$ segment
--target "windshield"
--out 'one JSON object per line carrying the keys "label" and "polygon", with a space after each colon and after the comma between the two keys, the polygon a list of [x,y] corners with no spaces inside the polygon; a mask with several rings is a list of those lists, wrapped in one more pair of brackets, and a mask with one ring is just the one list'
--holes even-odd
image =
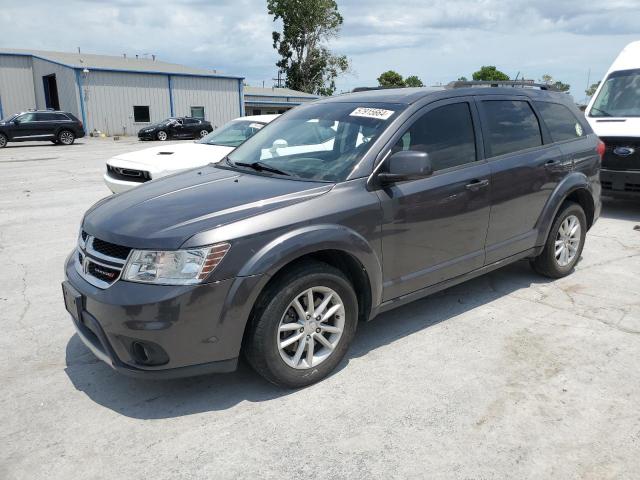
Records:
{"label": "windshield", "polygon": [[611,73],[607,78],[594,103],[589,113],[590,117],[640,117],[640,69],[620,71]]}
{"label": "windshield", "polygon": [[0,120],[0,122],[8,122],[15,118],[17,115],[18,114],[14,114]]}
{"label": "windshield", "polygon": [[243,121],[233,121],[210,133],[201,139],[199,143],[214,145],[233,147],[237,147],[264,127],[265,123],[253,121],[245,120]]}
{"label": "windshield", "polygon": [[167,125],[175,123],[180,123],[178,119],[174,118],[169,118],[162,121],[158,123],[162,125]]}
{"label": "windshield", "polygon": [[333,182],[345,180],[375,140],[404,106],[394,104],[352,103],[341,103],[334,102],[310,105],[296,108],[266,127],[248,140],[228,156],[229,164],[235,163],[249,165],[259,162],[261,166],[279,170],[290,176],[304,179]]}

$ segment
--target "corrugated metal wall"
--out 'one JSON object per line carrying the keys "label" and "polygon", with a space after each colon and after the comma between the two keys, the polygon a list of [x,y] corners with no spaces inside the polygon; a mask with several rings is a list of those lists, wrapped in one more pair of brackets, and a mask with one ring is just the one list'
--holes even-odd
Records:
{"label": "corrugated metal wall", "polygon": [[0,55],[0,101],[2,105],[2,113],[5,116],[24,110],[36,108],[36,101],[34,93],[33,80],[33,76],[31,66],[31,57],[23,56]]}
{"label": "corrugated metal wall", "polygon": [[235,79],[192,77],[172,75],[172,85],[174,104],[174,115],[179,116],[189,116],[191,113],[190,106],[203,106],[205,110],[205,119],[211,122],[214,127],[218,127],[241,115],[240,110],[240,102],[239,81]]}
{"label": "corrugated metal wall", "polygon": [[91,71],[82,82],[82,86],[88,131],[95,129],[110,135],[136,135],[139,129],[150,123],[134,123],[133,106],[149,106],[151,123],[157,122],[170,116],[170,107],[167,75]]}
{"label": "corrugated metal wall", "polygon": [[43,77],[50,75],[55,74],[59,100],[60,110],[69,112],[81,119],[78,92],[75,76],[75,71],[71,68],[63,66],[43,60],[37,58],[33,58],[33,85],[35,86],[36,104],[36,108],[41,109],[46,109]]}

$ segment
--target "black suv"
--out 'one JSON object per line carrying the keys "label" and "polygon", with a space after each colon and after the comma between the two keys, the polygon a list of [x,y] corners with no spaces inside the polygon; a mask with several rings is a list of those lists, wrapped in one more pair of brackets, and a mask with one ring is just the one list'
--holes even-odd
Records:
{"label": "black suv", "polygon": [[210,122],[190,117],[171,117],[160,122],[140,129],[137,136],[141,140],[156,140],[165,141],[172,138],[179,139],[197,139],[202,138],[214,130]]}
{"label": "black suv", "polygon": [[[339,364],[353,338],[359,320],[370,320],[380,313],[519,260],[528,258],[536,271],[553,279],[568,275],[580,259],[587,232],[597,219],[601,208],[599,174],[603,147],[568,95],[533,88],[464,88],[379,90],[331,97],[295,108],[269,124],[218,163],[155,180],[127,192],[101,200],[86,212],[77,245],[66,261],[65,302],[80,338],[97,356],[122,373],[150,378],[233,371],[241,352],[258,373],[277,384],[290,387],[306,386],[326,376]],[[309,135],[309,128],[316,128],[319,135]]]}
{"label": "black suv", "polygon": [[0,120],[0,148],[5,147],[8,142],[35,141],[50,141],[56,144],[69,145],[73,144],[76,138],[82,138],[85,134],[83,124],[72,113],[50,110],[36,110],[18,113],[4,119]]}

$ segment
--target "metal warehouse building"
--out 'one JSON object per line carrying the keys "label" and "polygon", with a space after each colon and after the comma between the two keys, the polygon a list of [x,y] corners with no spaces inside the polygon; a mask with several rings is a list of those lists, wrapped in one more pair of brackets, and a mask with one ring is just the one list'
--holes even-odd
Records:
{"label": "metal warehouse building", "polygon": [[120,57],[89,54],[0,49],[0,118],[19,111],[50,108],[71,112],[83,121],[87,133],[96,130],[112,135],[116,134],[133,135],[144,126],[171,116],[191,116],[208,120],[216,127],[244,114],[243,77],[219,74],[213,71],[157,61],[153,58]]}
{"label": "metal warehouse building", "polygon": [[317,99],[318,96],[294,90],[283,88],[265,88],[246,86],[244,89],[245,114],[249,115],[272,114],[283,113],[288,110],[299,104]]}

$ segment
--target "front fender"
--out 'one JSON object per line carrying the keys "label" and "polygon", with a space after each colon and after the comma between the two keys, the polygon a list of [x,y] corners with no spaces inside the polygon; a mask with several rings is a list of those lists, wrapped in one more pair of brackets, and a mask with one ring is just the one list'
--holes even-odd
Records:
{"label": "front fender", "polygon": [[286,233],[274,239],[258,251],[244,264],[238,276],[274,275],[282,268],[293,261],[305,255],[324,250],[335,250],[346,252],[359,261],[368,276],[371,289],[371,297],[373,305],[380,304],[382,297],[382,267],[379,258],[367,240],[354,230],[340,225],[325,224],[302,227]]}
{"label": "front fender", "polygon": [[574,171],[568,175],[559,183],[550,196],[538,220],[536,227],[538,234],[536,245],[542,247],[545,243],[554,220],[562,204],[569,195],[574,192],[581,189],[587,190],[593,196],[591,185],[587,176],[581,172]]}

